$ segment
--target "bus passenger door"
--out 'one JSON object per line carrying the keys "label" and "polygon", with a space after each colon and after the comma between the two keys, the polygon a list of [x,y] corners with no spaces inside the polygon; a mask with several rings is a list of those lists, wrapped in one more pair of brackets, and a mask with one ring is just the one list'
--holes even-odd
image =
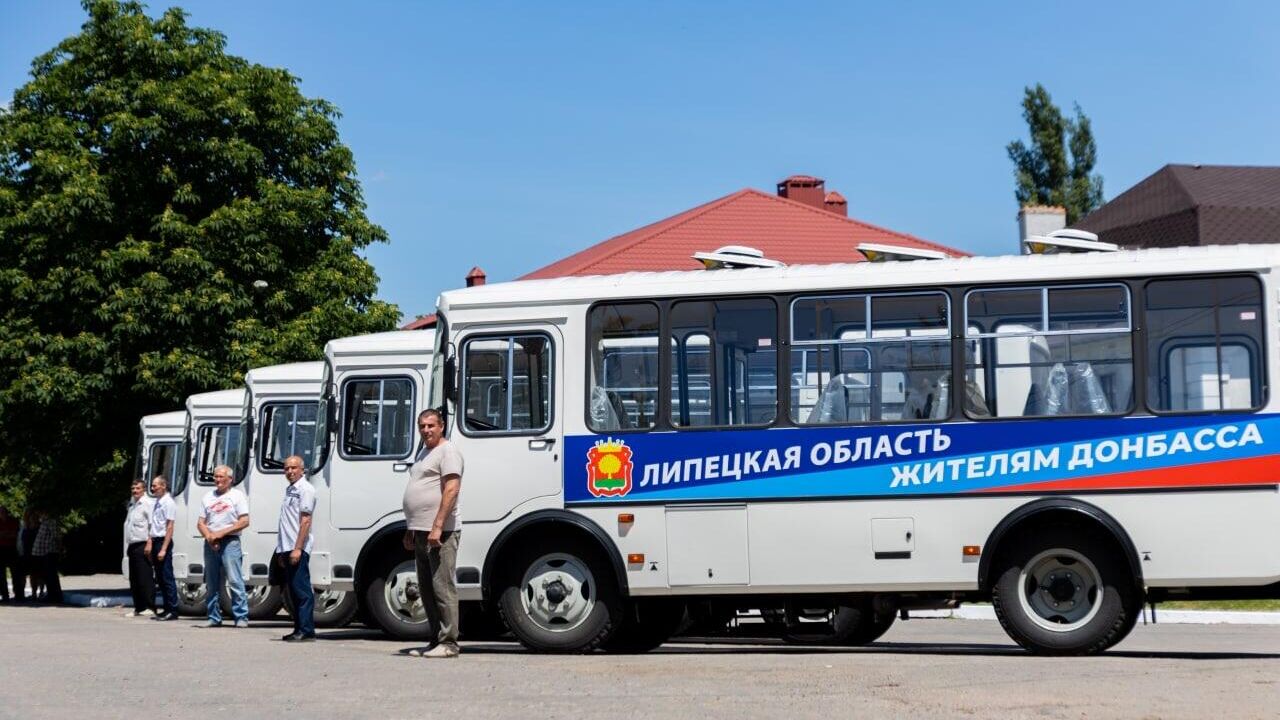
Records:
{"label": "bus passenger door", "polygon": [[498,521],[519,505],[535,497],[552,496],[561,492],[561,457],[563,450],[561,396],[564,361],[558,328],[547,324],[535,324],[506,329],[479,329],[462,334],[456,341],[458,376],[448,437],[463,451],[465,466],[463,488],[459,503],[461,519],[468,522]]}

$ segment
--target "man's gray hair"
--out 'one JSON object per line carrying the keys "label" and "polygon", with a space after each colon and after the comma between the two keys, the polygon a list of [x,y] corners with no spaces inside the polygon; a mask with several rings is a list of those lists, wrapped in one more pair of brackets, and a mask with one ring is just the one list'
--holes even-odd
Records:
{"label": "man's gray hair", "polygon": [[[168,481],[166,477],[162,475],[158,475],[153,478],[153,482],[160,482],[165,489],[168,489]],[[140,479],[138,482],[142,482]]]}
{"label": "man's gray hair", "polygon": [[226,474],[234,479],[234,473],[231,467],[224,464],[216,465],[213,471],[215,475],[221,471],[226,473]]}

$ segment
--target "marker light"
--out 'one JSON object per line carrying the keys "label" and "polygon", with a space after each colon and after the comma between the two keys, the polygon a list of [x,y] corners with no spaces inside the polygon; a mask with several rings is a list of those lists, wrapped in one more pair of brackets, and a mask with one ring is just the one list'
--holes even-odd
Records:
{"label": "marker light", "polygon": [[645,561],[645,557],[643,553],[631,553],[627,555],[627,560],[628,564],[643,564]]}
{"label": "marker light", "polygon": [[977,545],[968,545],[963,546],[962,555],[968,557],[979,556],[981,553],[981,548]]}
{"label": "marker light", "polygon": [[618,522],[622,524],[627,524],[634,523],[634,514],[630,513],[618,513]]}

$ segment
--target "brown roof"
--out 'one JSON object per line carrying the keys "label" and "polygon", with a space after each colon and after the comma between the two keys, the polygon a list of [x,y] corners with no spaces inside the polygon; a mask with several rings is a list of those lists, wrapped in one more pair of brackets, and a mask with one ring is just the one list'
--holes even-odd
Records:
{"label": "brown roof", "polygon": [[1101,240],[1129,247],[1153,247],[1270,242],[1280,239],[1280,167],[1184,165],[1171,165],[1164,167],[1076,223],[1074,227],[1099,234]]}
{"label": "brown roof", "polygon": [[790,264],[809,263],[858,262],[866,259],[854,248],[861,242],[875,242],[941,251],[953,256],[967,256],[968,253],[847,217],[794,200],[747,188],[649,225],[611,238],[521,277],[522,280],[580,275],[608,274],[635,271],[694,269],[698,263],[690,257],[696,251],[710,251],[725,245],[745,245],[760,249],[766,257]]}

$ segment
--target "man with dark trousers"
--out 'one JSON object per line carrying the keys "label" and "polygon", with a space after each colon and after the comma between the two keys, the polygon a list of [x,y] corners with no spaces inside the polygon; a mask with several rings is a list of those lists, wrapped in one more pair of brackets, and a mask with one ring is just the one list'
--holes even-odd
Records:
{"label": "man with dark trousers", "polygon": [[284,461],[284,474],[289,483],[282,502],[278,525],[278,542],[273,561],[283,567],[286,581],[285,592],[289,593],[293,605],[294,631],[281,639],[287,642],[302,642],[315,640],[314,613],[314,592],[310,581],[309,562],[313,541],[311,531],[312,518],[316,505],[316,491],[304,476],[303,458],[294,454]]}
{"label": "man with dark trousers", "polygon": [[150,523],[149,536],[144,549],[154,568],[155,582],[160,588],[163,596],[163,606],[153,619],[163,621],[178,620],[178,611],[177,590],[171,550],[177,506],[168,491],[168,480],[163,476],[155,476],[151,485],[152,494],[155,500]]}
{"label": "man with dark trousers", "polygon": [[155,588],[151,564],[145,548],[150,535],[150,526],[155,500],[147,495],[144,481],[140,478],[134,480],[131,485],[131,497],[125,522],[124,531],[126,542],[130,585],[134,608],[131,612],[126,613],[126,617],[143,617],[155,613]]}

